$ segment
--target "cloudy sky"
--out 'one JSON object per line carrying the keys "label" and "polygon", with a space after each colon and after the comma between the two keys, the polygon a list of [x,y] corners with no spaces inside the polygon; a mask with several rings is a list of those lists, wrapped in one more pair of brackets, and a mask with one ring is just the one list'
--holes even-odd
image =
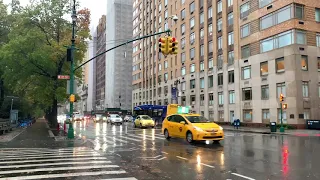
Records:
{"label": "cloudy sky", "polygon": [[[86,7],[91,10],[91,28],[93,25],[93,27],[97,26],[99,19],[103,14],[106,14],[107,4],[107,0],[78,0],[76,1],[80,1],[81,8],[82,7]],[[29,3],[29,0],[20,0],[21,5],[23,5],[23,6]],[[4,0],[5,5],[6,4],[8,4],[12,1],[10,0]]]}

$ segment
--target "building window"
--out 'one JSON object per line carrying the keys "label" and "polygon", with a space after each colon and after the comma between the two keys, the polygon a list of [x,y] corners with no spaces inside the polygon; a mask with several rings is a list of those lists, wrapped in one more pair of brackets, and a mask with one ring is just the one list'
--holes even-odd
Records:
{"label": "building window", "polygon": [[201,94],[200,97],[200,106],[204,106],[204,101],[205,99],[204,94]]}
{"label": "building window", "polygon": [[211,88],[213,87],[213,75],[212,75],[208,77],[208,87]]}
{"label": "building window", "polygon": [[310,118],[310,110],[305,109],[304,112],[304,120],[309,120]]}
{"label": "building window", "polygon": [[185,38],[182,38],[181,41],[181,48],[183,49],[185,46]]}
{"label": "building window", "polygon": [[[284,47],[290,45],[294,43],[301,44],[306,44],[306,35],[304,31],[290,30],[285,32],[284,32],[269,38],[260,41],[260,49],[261,53],[273,50],[274,49]],[[296,37],[296,39],[293,38]]]}
{"label": "building window", "polygon": [[164,61],[164,68],[167,69],[168,67],[168,61]]}
{"label": "building window", "polygon": [[250,79],[251,77],[251,66],[245,66],[247,67],[242,67],[242,76],[243,80]]}
{"label": "building window", "polygon": [[241,47],[241,58],[244,58],[242,59],[250,57],[250,46],[248,45]]}
{"label": "building window", "polygon": [[230,71],[228,71],[228,83],[231,83],[229,84],[234,83],[234,70]]}
{"label": "building window", "polygon": [[193,60],[195,56],[195,48],[191,48],[193,49],[190,49],[190,56],[191,60]]}
{"label": "building window", "polygon": [[209,119],[213,119],[214,117],[214,111],[209,111]]}
{"label": "building window", "polygon": [[243,88],[242,91],[243,95],[243,99],[244,101],[248,100],[252,100],[252,88]]}
{"label": "building window", "polygon": [[224,74],[220,73],[218,75],[218,86],[223,85],[223,75]]}
{"label": "building window", "polygon": [[190,67],[190,72],[193,73],[195,72],[195,64],[191,64]]}
{"label": "building window", "polygon": [[318,67],[318,71],[320,71],[320,57],[318,57],[317,60]]}
{"label": "building window", "polygon": [[204,89],[205,87],[205,83],[204,78],[200,78],[200,89]]}
{"label": "building window", "polygon": [[183,67],[181,69],[181,74],[183,77],[186,73],[186,69],[187,68]]}
{"label": "building window", "polygon": [[162,70],[162,66],[160,62],[158,65],[158,71],[161,71]]}
{"label": "building window", "polygon": [[190,89],[194,89],[196,85],[195,84],[195,79],[191,80],[190,81]]}
{"label": "building window", "polygon": [[222,69],[223,67],[223,55],[218,55],[217,60],[217,67],[218,69]]}
{"label": "building window", "polygon": [[190,34],[190,44],[193,44],[195,41],[195,33],[194,32]]}
{"label": "building window", "polygon": [[229,91],[229,104],[234,104],[235,102],[235,91]]}
{"label": "building window", "polygon": [[304,6],[299,4],[294,4],[295,10],[295,18],[299,19],[303,19],[304,17]]}
{"label": "building window", "polygon": [[200,72],[203,72],[204,70],[204,61],[201,61],[200,64]]}
{"label": "building window", "polygon": [[241,33],[241,38],[242,38],[246,37],[250,35],[250,24],[248,24],[250,23],[246,24],[242,26],[241,27],[241,31],[240,29]]}
{"label": "building window", "polygon": [[183,36],[185,32],[185,24],[182,24],[181,27],[181,32]]}
{"label": "building window", "polygon": [[223,92],[218,92],[218,103],[219,105],[223,105],[224,103],[224,99]]}
{"label": "building window", "polygon": [[208,27],[208,34],[211,35],[212,35],[212,29],[213,31],[212,26],[212,24],[209,24]]}
{"label": "building window", "polygon": [[302,55],[301,58],[301,69],[307,71],[308,69],[308,56]]}
{"label": "building window", "polygon": [[282,57],[283,58],[279,58],[275,60],[276,62],[276,71],[277,73],[282,72],[286,71],[285,70],[284,58]]}
{"label": "building window", "polygon": [[264,124],[269,123],[270,123],[270,113],[269,109],[262,109],[262,123],[266,123]]}
{"label": "building window", "polygon": [[260,74],[261,76],[268,75],[268,61],[264,62],[261,62],[260,65]]}
{"label": "building window", "polygon": [[194,19],[194,18],[193,16],[190,20],[190,28],[192,29],[193,28],[195,24]]}
{"label": "building window", "polygon": [[168,73],[165,73],[164,76],[164,81],[167,82],[168,80]]}
{"label": "building window", "polygon": [[196,104],[196,96],[195,95],[191,95],[190,98],[191,104],[194,105]]}
{"label": "building window", "polygon": [[251,2],[248,2],[246,3],[242,5],[241,4],[240,11],[240,17],[241,19],[248,16],[250,11],[250,4],[249,3]]}
{"label": "building window", "polygon": [[202,45],[204,44],[200,45],[200,56],[204,56],[204,45]]}
{"label": "building window", "polygon": [[[286,111],[284,110],[282,110],[282,122],[285,124],[287,124],[287,120]],[[278,123],[281,123],[281,109],[278,109]]]}
{"label": "building window", "polygon": [[302,84],[302,94],[304,98],[310,97],[309,96],[309,86],[308,81],[303,81]]}
{"label": "building window", "polygon": [[182,105],[185,106],[186,104],[186,98],[187,97],[183,96],[181,98]]}
{"label": "building window", "polygon": [[214,42],[210,41],[208,47],[208,51],[209,53],[213,52],[213,43]]}
{"label": "building window", "polygon": [[204,23],[204,14],[203,11],[200,15],[200,24]]}
{"label": "building window", "polygon": [[261,86],[261,99],[264,100],[270,99],[269,98],[269,86],[268,85],[265,85]]}
{"label": "building window", "polygon": [[316,8],[315,11],[315,21],[320,22],[320,8]]}
{"label": "building window", "polygon": [[223,12],[222,11],[222,1],[221,0],[217,2],[217,13]]}
{"label": "building window", "polygon": [[220,36],[221,37],[218,37],[217,44],[218,46],[217,45],[218,49],[222,49],[222,36]]}
{"label": "building window", "polygon": [[181,90],[184,91],[186,90],[186,82],[182,82],[181,85]]}
{"label": "building window", "polygon": [[200,38],[203,39],[204,37],[204,30],[205,29],[201,28],[200,33]]}
{"label": "building window", "polygon": [[181,63],[184,63],[186,58],[184,51],[182,54],[181,52]]}
{"label": "building window", "polygon": [[286,97],[286,90],[285,83],[277,83],[276,87],[277,85],[277,96],[279,99],[280,94],[283,94],[284,97]]}
{"label": "building window", "polygon": [[185,10],[184,8],[181,12],[181,19],[183,20],[185,17]]}
{"label": "building window", "polygon": [[190,13],[193,13],[195,9],[195,2],[194,1],[189,5],[190,11]]}
{"label": "building window", "polygon": [[249,122],[247,121],[251,122],[252,120],[252,110],[243,110],[243,121],[245,122]]}
{"label": "building window", "polygon": [[229,7],[233,5],[233,0],[229,0],[227,1],[228,7]]}
{"label": "building window", "polygon": [[259,8],[261,8],[271,3],[273,1],[271,0],[259,0]]}
{"label": "building window", "polygon": [[212,7],[209,7],[208,10],[208,19],[212,18]]}
{"label": "building window", "polygon": [[234,32],[230,32],[229,34],[228,32],[228,45],[233,45],[234,43]]}
{"label": "building window", "polygon": [[228,51],[228,65],[230,65],[234,64],[234,51],[230,51],[229,53]]}
{"label": "building window", "polygon": [[220,110],[219,112],[218,110],[218,120],[220,121],[224,121],[224,111]]}
{"label": "building window", "polygon": [[233,25],[233,12],[232,12],[228,14],[228,24],[229,26]]}
{"label": "building window", "polygon": [[217,30],[218,32],[222,30],[222,18],[221,18],[217,20]]}
{"label": "building window", "polygon": [[[208,61],[208,67],[210,71],[213,67],[213,58],[210,58]],[[318,61],[320,62],[320,60]],[[319,57],[319,59],[320,59],[320,58]],[[320,64],[320,63],[319,63],[319,64]]]}
{"label": "building window", "polygon": [[213,93],[210,93],[209,96],[209,105],[212,106],[214,102],[213,101],[213,96],[214,98]]}

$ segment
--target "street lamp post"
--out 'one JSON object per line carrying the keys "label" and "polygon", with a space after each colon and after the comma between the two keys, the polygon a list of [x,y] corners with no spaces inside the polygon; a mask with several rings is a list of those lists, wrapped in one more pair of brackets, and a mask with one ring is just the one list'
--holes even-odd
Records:
{"label": "street lamp post", "polygon": [[[73,0],[73,5],[72,16],[72,36],[71,43],[72,41],[71,48],[71,61],[70,78],[70,95],[72,95],[74,91],[74,59],[75,41],[75,29],[77,17],[76,12],[76,4],[75,0]],[[69,139],[73,139],[74,137],[74,131],[72,121],[70,121],[70,126],[68,132],[68,137]],[[72,120],[73,116],[73,103],[74,102],[70,101],[70,117]]]}
{"label": "street lamp post", "polygon": [[176,94],[175,99],[176,97],[176,104],[179,104],[178,100],[179,96],[179,93],[178,84],[182,83],[179,81],[181,80],[175,80],[174,83],[176,90],[175,96]]}

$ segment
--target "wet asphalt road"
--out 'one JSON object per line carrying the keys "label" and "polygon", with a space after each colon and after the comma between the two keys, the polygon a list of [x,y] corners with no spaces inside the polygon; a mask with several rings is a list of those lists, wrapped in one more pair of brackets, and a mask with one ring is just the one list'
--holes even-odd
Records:
{"label": "wet asphalt road", "polygon": [[128,123],[118,126],[105,123],[77,122],[75,125],[76,136],[86,139],[93,144],[90,146],[126,171],[132,176],[140,180],[149,179],[168,179],[179,180],[188,179],[193,180],[233,179],[231,180],[256,179],[287,179],[291,180],[312,179],[320,179],[320,137],[301,137],[230,132],[225,132],[225,140],[217,144],[205,142],[201,143],[189,144],[183,139],[172,139],[169,141],[164,138],[159,129],[134,129],[132,123]]}

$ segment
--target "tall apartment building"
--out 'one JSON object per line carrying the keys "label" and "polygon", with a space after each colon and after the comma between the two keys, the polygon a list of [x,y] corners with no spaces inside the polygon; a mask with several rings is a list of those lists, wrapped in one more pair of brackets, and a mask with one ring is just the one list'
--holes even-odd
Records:
{"label": "tall apartment building", "polygon": [[[128,45],[120,47],[106,53],[106,71],[105,108],[120,108],[123,110],[131,110],[132,100],[132,80],[131,82],[132,74],[132,44],[128,44]],[[108,0],[107,4],[107,8],[106,45],[106,49],[109,49],[118,45],[132,38],[132,0]]]}
{"label": "tall apartment building", "polygon": [[[307,0],[185,0],[135,0],[133,14],[133,37],[150,34],[170,28],[173,36],[178,39],[180,47],[178,55],[173,55],[166,58],[158,52],[158,37],[146,39],[133,44],[133,106],[141,104],[166,104],[171,103],[171,87],[177,85],[180,97],[178,99],[179,104],[191,106],[192,110],[216,121],[230,122],[233,117],[249,123],[267,123],[271,121],[279,121],[280,113],[279,94],[283,94],[288,107],[283,113],[284,122],[290,124],[304,124],[306,119],[319,119],[320,91],[319,84],[320,58],[320,1]],[[175,23],[170,19],[170,15],[177,15],[180,19]]]}
{"label": "tall apartment building", "polygon": [[[105,89],[106,83],[106,54],[104,54],[96,58],[95,68],[96,72],[95,77],[96,77],[95,86],[96,86],[95,91],[95,102],[96,110],[104,110],[105,95],[106,87]],[[99,24],[98,24],[96,32],[97,32],[97,36],[96,55],[97,55],[105,51],[106,51],[106,17],[104,14],[99,20]]]}
{"label": "tall apartment building", "polygon": [[[88,63],[89,74],[88,87],[88,98],[87,109],[88,111],[92,111],[96,110],[96,100],[95,102],[96,94],[96,58]],[[88,46],[89,56],[88,60],[89,59],[94,58],[92,57],[96,56],[97,46],[97,41],[96,28],[92,28],[91,30],[91,34],[92,38],[89,42],[89,48]]]}

